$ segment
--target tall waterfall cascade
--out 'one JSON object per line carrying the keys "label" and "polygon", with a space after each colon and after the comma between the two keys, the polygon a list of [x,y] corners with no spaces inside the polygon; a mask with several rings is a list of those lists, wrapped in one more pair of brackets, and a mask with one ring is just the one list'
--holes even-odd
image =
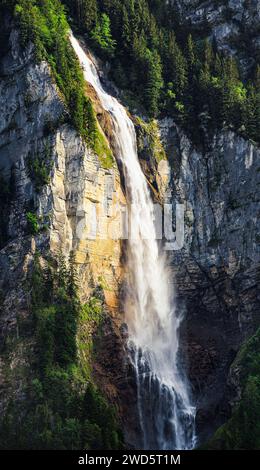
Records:
{"label": "tall waterfall cascade", "polygon": [[114,136],[118,150],[118,157],[121,161],[124,174],[127,198],[129,205],[129,224],[131,236],[128,241],[127,257],[128,295],[125,306],[126,321],[129,329],[129,355],[135,370],[137,389],[137,407],[140,431],[140,448],[158,450],[193,449],[196,441],[195,430],[195,408],[191,402],[188,385],[184,373],[180,370],[178,356],[179,345],[178,338],[178,331],[180,323],[172,297],[169,272],[164,254],[160,249],[156,236],[154,208],[148,186],[138,160],[136,138],[134,126],[125,109],[116,98],[108,94],[104,89],[99,78],[97,70],[92,60],[84,51],[75,37],[71,34],[71,43],[82,65],[86,81],[92,85],[96,92],[104,109],[110,114],[113,125]]}

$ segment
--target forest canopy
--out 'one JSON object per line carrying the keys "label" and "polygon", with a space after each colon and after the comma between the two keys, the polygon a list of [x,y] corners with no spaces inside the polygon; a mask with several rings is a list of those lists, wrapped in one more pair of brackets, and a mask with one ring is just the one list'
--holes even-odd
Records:
{"label": "forest canopy", "polygon": [[221,53],[214,42],[207,39],[208,32],[207,24],[200,35],[180,24],[177,12],[166,2],[155,0],[62,0],[0,0],[1,11],[9,10],[14,16],[20,27],[21,37],[24,44],[31,40],[35,43],[37,59],[46,58],[51,66],[56,80],[68,106],[73,124],[80,134],[94,146],[96,137],[95,119],[90,101],[85,97],[83,74],[68,41],[69,20],[75,31],[85,36],[89,44],[99,56],[110,63],[111,77],[120,89],[124,90],[124,97],[131,110],[137,110],[151,118],[169,116],[182,126],[195,144],[200,145],[212,142],[212,135],[217,129],[230,128],[247,138],[259,143],[260,113],[260,65],[255,65],[246,79],[242,77],[236,59],[232,56]]}
{"label": "forest canopy", "polygon": [[238,65],[235,59],[218,51],[215,43],[207,40],[207,24],[199,37],[191,34],[192,30],[180,25],[177,13],[169,3],[158,0],[63,0],[68,8],[78,32],[86,34],[89,42],[99,55],[111,62],[111,76],[118,86],[126,91],[130,103],[137,107],[141,105],[150,117],[167,115],[172,117],[183,126],[196,143],[200,143],[209,134],[226,126],[230,127],[245,137],[259,142],[260,108],[260,66],[255,66],[247,80],[242,80]]}

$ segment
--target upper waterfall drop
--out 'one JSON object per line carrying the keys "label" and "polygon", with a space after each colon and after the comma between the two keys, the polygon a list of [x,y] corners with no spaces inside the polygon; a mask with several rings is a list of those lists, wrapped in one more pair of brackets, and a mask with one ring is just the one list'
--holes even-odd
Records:
{"label": "upper waterfall drop", "polygon": [[128,241],[127,268],[129,296],[126,301],[125,310],[126,319],[129,329],[129,352],[136,374],[138,400],[137,403],[143,442],[139,445],[144,449],[192,449],[195,444],[195,409],[191,403],[187,384],[178,366],[178,331],[180,320],[176,315],[172,299],[167,266],[164,254],[160,252],[156,236],[154,208],[147,183],[140,166],[137,151],[136,136],[134,126],[125,109],[117,100],[105,91],[100,81],[96,67],[71,33],[70,40],[83,68],[85,78],[94,88],[104,109],[109,112],[113,123],[114,136],[117,144],[117,156],[122,163],[125,178],[126,194],[129,206],[129,226],[131,235]]}

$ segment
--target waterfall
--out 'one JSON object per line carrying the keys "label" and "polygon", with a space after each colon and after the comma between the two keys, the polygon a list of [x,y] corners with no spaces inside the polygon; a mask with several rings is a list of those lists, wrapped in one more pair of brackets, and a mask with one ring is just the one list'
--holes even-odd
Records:
{"label": "waterfall", "polygon": [[95,65],[86,54],[75,37],[71,35],[71,43],[82,65],[85,78],[94,88],[105,110],[109,112],[113,123],[114,135],[118,150],[118,157],[121,161],[124,173],[127,199],[129,206],[129,226],[131,235],[128,240],[127,269],[129,294],[125,306],[125,313],[129,331],[129,354],[136,374],[137,392],[137,404],[141,434],[140,449],[192,449],[195,444],[195,408],[192,406],[186,381],[178,366],[178,330],[180,322],[173,304],[168,270],[164,254],[160,250],[156,235],[153,204],[147,183],[140,166],[137,153],[136,136],[134,126],[125,109],[115,97],[109,95],[102,86]]}

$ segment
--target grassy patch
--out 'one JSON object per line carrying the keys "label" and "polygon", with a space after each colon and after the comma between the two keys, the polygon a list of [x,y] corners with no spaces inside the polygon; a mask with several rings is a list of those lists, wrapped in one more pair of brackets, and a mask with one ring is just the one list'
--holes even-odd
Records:
{"label": "grassy patch", "polygon": [[94,146],[94,150],[98,157],[102,167],[106,169],[110,169],[113,167],[114,163],[114,158],[112,152],[104,135],[100,129],[98,129],[97,132],[95,139]]}
{"label": "grassy patch", "polygon": [[[159,131],[157,119],[153,119],[148,122],[143,121],[141,118],[137,117],[136,122],[142,137],[147,140],[147,149],[155,159],[158,164],[162,160],[166,160],[167,158],[165,150],[160,137],[160,133]],[[139,147],[141,151],[145,150],[142,143],[143,139],[139,140]]]}

